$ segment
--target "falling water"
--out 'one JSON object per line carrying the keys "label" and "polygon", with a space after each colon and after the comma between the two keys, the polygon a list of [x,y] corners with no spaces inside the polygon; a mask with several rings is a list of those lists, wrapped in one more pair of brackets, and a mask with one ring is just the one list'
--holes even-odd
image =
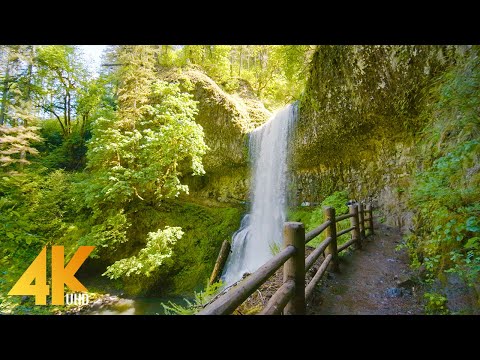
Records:
{"label": "falling water", "polygon": [[222,281],[227,286],[241,279],[244,273],[252,273],[272,257],[275,250],[281,248],[283,224],[286,218],[287,153],[288,136],[296,115],[296,105],[288,105],[273,116],[263,125],[252,132],[249,138],[250,155],[252,160],[253,172],[251,198],[251,210],[242,220],[240,228],[232,235],[232,249],[222,275]]}

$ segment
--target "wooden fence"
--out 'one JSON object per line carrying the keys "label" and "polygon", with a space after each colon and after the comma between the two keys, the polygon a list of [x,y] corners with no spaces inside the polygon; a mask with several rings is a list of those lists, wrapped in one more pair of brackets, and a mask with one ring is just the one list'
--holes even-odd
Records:
{"label": "wooden fence", "polygon": [[[283,284],[274,294],[260,313],[262,315],[286,314],[284,315],[305,314],[306,302],[313,293],[314,288],[326,271],[330,263],[330,271],[338,271],[338,254],[354,244],[360,249],[366,236],[366,229],[370,229],[370,234],[374,233],[373,222],[373,209],[370,203],[366,207],[361,203],[349,205],[349,213],[336,217],[334,207],[324,207],[324,215],[325,221],[315,229],[306,234],[303,223],[297,222],[285,222],[284,227],[284,249],[254,272],[205,307],[197,315],[223,315],[230,314],[252,294],[283,265]],[[306,259],[305,257],[305,245],[325,231],[326,237]],[[325,251],[325,256],[316,273],[307,286],[305,286],[305,274]],[[337,247],[337,237],[352,231],[351,239],[342,245]],[[346,219],[350,219],[350,227],[337,233],[336,223]]]}

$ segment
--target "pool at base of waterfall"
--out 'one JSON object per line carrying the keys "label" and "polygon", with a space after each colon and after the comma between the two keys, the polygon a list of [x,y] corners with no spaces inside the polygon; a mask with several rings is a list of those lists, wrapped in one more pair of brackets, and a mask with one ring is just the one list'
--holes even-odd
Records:
{"label": "pool at base of waterfall", "polygon": [[146,297],[124,298],[114,295],[105,294],[85,306],[74,307],[62,313],[64,314],[77,315],[165,315],[169,314],[161,303],[171,306],[171,303],[182,306],[188,306],[187,302],[185,298],[180,296],[156,297]]}

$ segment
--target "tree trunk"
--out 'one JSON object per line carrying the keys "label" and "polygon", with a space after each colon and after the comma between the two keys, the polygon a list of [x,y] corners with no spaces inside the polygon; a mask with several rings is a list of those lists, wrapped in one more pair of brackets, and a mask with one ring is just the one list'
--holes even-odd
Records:
{"label": "tree trunk", "polygon": [[242,46],[240,46],[239,49],[239,71],[238,75],[240,78],[241,74],[241,71],[243,63],[242,59],[243,53],[242,49],[243,50]]}
{"label": "tree trunk", "polygon": [[5,123],[5,119],[7,104],[8,93],[9,87],[9,62],[7,59],[7,62],[3,89],[2,94],[2,106],[0,112],[0,125],[4,125]]}
{"label": "tree trunk", "polygon": [[67,92],[67,114],[68,126],[67,124],[69,135],[71,132],[71,96],[69,92]]}
{"label": "tree trunk", "polygon": [[[24,100],[27,105],[28,103],[28,112],[31,113],[31,103],[29,102],[31,97],[32,85],[33,62],[34,54],[34,45],[30,45],[32,46],[29,46],[30,53],[30,57],[29,62],[27,73],[28,82],[27,85],[27,90],[25,93]],[[23,119],[24,125],[25,127],[29,125],[27,119]]]}
{"label": "tree trunk", "polygon": [[82,122],[80,132],[81,139],[82,143],[85,135],[86,124],[88,119],[88,114],[83,114],[82,117]]}

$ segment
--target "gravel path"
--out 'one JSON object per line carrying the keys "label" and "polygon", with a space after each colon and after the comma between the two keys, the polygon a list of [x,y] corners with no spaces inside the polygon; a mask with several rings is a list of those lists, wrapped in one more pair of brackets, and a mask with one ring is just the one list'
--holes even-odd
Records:
{"label": "gravel path", "polygon": [[367,238],[362,250],[351,251],[340,258],[340,273],[327,273],[324,279],[317,286],[315,292],[307,305],[307,314],[329,314],[348,315],[352,314],[375,315],[393,315],[402,314],[406,315],[423,314],[422,298],[412,282],[408,280],[411,274],[408,264],[408,256],[405,250],[395,251],[396,246],[401,242],[401,236],[396,229],[383,225],[377,225],[376,234]]}

